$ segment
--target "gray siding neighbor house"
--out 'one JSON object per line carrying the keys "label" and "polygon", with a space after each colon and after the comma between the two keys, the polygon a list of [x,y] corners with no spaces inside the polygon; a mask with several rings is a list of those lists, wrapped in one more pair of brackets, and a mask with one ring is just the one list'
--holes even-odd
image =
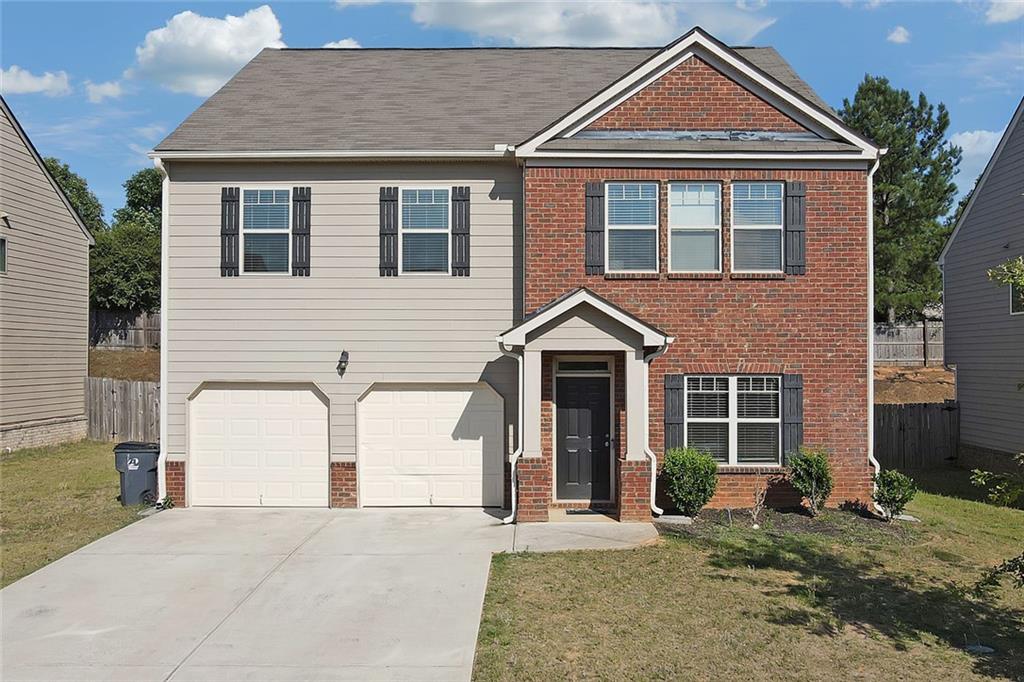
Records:
{"label": "gray siding neighbor house", "polygon": [[945,362],[956,369],[957,398],[961,409],[961,460],[965,467],[1010,467],[1012,455],[1024,451],[1024,392],[1016,387],[1024,381],[1024,292],[1012,291],[987,279],[987,270],[1024,253],[1024,103],[1022,99],[940,258],[944,278]]}
{"label": "gray siding neighbor house", "polygon": [[0,451],[84,438],[86,433],[84,386],[88,363],[89,249],[94,240],[49,172],[5,101],[0,97],[0,301]]}

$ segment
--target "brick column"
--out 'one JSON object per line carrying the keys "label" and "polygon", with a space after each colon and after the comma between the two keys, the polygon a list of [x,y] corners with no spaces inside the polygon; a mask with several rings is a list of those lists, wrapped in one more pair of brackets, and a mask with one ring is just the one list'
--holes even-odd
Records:
{"label": "brick column", "polygon": [[549,520],[548,512],[551,499],[551,464],[549,459],[538,457],[520,458],[517,464],[517,488],[518,506],[516,518],[517,522],[545,522]]}
{"label": "brick column", "polygon": [[618,516],[620,522],[647,522],[651,520],[650,499],[650,459],[636,460],[617,459],[618,494],[619,502]]}
{"label": "brick column", "polygon": [[183,507],[187,506],[186,492],[185,461],[167,461],[165,464],[165,494],[172,499],[175,506],[179,507]]}
{"label": "brick column", "polygon": [[335,508],[357,508],[357,489],[356,466],[355,462],[330,462],[330,507]]}

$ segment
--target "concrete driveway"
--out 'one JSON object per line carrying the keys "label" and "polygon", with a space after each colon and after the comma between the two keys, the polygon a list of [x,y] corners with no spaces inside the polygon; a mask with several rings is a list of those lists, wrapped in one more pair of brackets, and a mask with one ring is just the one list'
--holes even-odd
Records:
{"label": "concrete driveway", "polygon": [[648,524],[548,524],[506,527],[486,511],[462,509],[322,510],[248,509],[188,509],[163,512],[97,541],[0,591],[2,614],[2,680],[206,680],[469,679],[491,554],[515,549],[518,528],[523,548],[628,547],[654,533]]}

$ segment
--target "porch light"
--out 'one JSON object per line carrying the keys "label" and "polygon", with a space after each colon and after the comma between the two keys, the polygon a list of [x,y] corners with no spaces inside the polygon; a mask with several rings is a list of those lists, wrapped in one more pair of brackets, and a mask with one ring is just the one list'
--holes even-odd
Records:
{"label": "porch light", "polygon": [[349,363],[349,354],[347,350],[343,350],[340,354],[336,369],[339,377],[343,375],[347,368]]}

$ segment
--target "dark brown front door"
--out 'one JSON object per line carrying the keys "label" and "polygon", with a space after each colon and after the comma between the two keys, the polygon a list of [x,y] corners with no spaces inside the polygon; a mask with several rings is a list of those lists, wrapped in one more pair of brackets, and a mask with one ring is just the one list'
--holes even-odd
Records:
{"label": "dark brown front door", "polygon": [[557,498],[563,500],[608,500],[610,496],[610,382],[608,377],[558,377],[556,383],[556,482]]}

